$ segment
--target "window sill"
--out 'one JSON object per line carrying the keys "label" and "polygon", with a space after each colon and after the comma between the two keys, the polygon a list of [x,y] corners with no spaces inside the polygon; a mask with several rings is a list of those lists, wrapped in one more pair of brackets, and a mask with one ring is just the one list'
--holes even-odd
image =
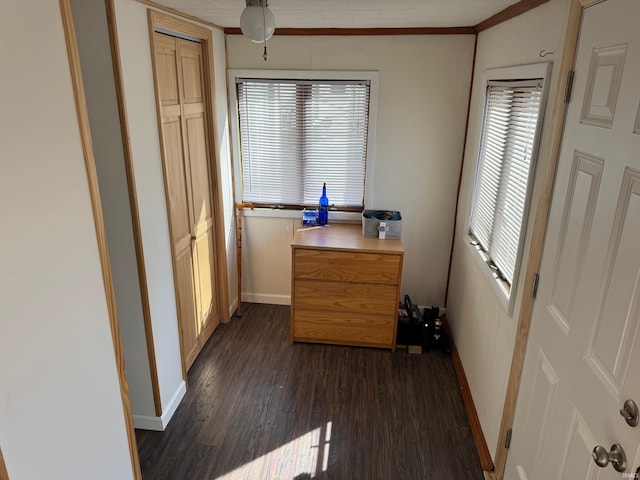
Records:
{"label": "window sill", "polygon": [[[248,217],[286,218],[302,219],[302,210],[277,209],[269,208],[256,208],[254,209],[243,209],[243,216]],[[361,223],[362,214],[359,212],[355,212],[333,211],[329,210],[329,222],[346,223]]]}
{"label": "window sill", "polygon": [[509,317],[513,314],[515,296],[514,293],[514,287],[509,285],[494,273],[486,262],[487,258],[486,254],[481,250],[472,244],[473,239],[469,235],[465,235],[464,240],[471,256],[474,258],[480,270],[492,289],[498,301]]}

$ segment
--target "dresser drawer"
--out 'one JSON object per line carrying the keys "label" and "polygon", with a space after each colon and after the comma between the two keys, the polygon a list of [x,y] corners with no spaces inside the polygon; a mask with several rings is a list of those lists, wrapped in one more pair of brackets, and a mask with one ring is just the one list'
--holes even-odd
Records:
{"label": "dresser drawer", "polygon": [[392,316],[368,313],[353,313],[302,309],[296,309],[296,317],[293,329],[293,340],[352,345],[391,347],[393,342],[394,321]]}
{"label": "dresser drawer", "polygon": [[349,282],[362,282],[394,285],[398,283],[398,276],[400,267],[401,255],[349,252],[325,250],[295,249],[294,260],[294,275],[296,279],[308,279],[329,280]]}
{"label": "dresser drawer", "polygon": [[311,280],[296,280],[294,288],[294,309],[302,308],[314,310],[350,313],[358,312],[391,315],[397,311],[396,300],[397,291],[395,286],[336,282]]}

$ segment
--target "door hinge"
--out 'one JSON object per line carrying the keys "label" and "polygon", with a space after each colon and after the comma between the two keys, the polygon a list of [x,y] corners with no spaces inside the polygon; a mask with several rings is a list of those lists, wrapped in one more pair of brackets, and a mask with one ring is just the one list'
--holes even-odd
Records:
{"label": "door hinge", "polygon": [[572,90],[575,71],[573,70],[572,70],[568,72],[567,80],[565,89],[564,102],[564,103],[568,104],[570,102]]}
{"label": "door hinge", "polygon": [[531,298],[535,299],[537,295],[537,293],[539,282],[540,277],[538,273],[536,273],[535,275],[534,273],[533,283],[531,293]]}
{"label": "door hinge", "polygon": [[509,428],[506,433],[505,445],[505,449],[509,449],[510,447],[511,440],[512,436],[512,430],[513,429]]}

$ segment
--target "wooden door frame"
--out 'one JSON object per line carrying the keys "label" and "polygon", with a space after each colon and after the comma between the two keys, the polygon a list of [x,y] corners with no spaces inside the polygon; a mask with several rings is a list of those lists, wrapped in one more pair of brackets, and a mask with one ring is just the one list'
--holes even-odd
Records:
{"label": "wooden door frame", "polygon": [[[217,312],[221,322],[227,323],[229,319],[227,260],[224,229],[224,221],[222,195],[220,180],[221,174],[220,161],[217,151],[218,128],[215,113],[215,81],[213,67],[213,39],[212,30],[148,8],[149,33],[158,126],[163,168],[166,209],[169,218],[170,212],[164,139],[162,133],[162,113],[159,91],[159,81],[156,71],[155,47],[153,38],[156,28],[199,39],[202,43],[205,104],[205,114],[208,120],[206,133],[210,151],[209,170],[211,185],[210,193],[212,210],[214,249],[215,289]],[[175,281],[177,277],[177,268],[174,256],[175,248],[171,221],[169,221],[170,241],[176,305],[179,305],[177,285]],[[184,356],[180,312],[177,308],[183,378],[187,383],[187,370]]]}
{"label": "wooden door frame", "polygon": [[105,0],[106,14],[113,68],[116,94],[117,99],[126,175],[137,267],[146,343],[150,372],[155,413],[159,418],[162,414],[162,410],[151,315],[143,244],[139,213],[135,175],[133,165],[133,157],[130,140],[129,125],[126,109],[126,100],[125,96],[116,19],[115,12],[114,0]]}
{"label": "wooden door frame", "polygon": [[86,99],[82,77],[80,60],[70,0],[60,0],[60,7],[63,27],[69,63],[81,141],[94,220],[94,224],[101,267],[107,308],[112,338],[119,384],[133,477],[136,480],[142,480],[130,400],[116,307],[115,294],[113,286],[105,228],[94,155]]}
{"label": "wooden door frame", "polygon": [[8,472],[7,471],[2,452],[1,447],[0,450],[0,480],[9,480]]}
{"label": "wooden door frame", "polygon": [[[544,171],[542,191],[534,207],[535,217],[531,242],[527,257],[523,289],[524,293],[532,291],[535,276],[539,271],[542,258],[556,174],[561,151],[567,106],[564,94],[570,72],[573,70],[583,12],[586,7],[607,0],[569,0],[570,6],[561,61],[558,67],[560,71],[556,85],[556,96],[553,106],[552,129],[550,143],[550,155]],[[508,451],[506,447],[507,435],[513,424],[533,310],[535,300],[529,295],[524,295],[519,312],[516,336],[498,440],[498,448],[494,464],[496,480],[503,480]]]}

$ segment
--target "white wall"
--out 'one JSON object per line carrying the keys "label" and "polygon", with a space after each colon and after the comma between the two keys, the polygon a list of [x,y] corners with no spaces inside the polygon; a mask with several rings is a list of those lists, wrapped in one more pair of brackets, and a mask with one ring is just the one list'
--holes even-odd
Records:
{"label": "white wall", "polygon": [[226,39],[222,30],[213,29],[213,61],[215,88],[215,99],[217,136],[215,147],[220,169],[220,182],[222,193],[224,220],[225,241],[227,254],[227,267],[229,294],[230,317],[236,309],[238,300],[237,281],[236,232],[233,181],[229,129],[229,115],[227,98],[226,51]]}
{"label": "white wall", "polygon": [[59,5],[57,0],[8,0],[3,3],[3,13],[0,17],[0,59],[3,65],[0,126],[1,163],[0,188],[0,223],[2,230],[0,254],[0,442],[10,478],[14,480],[50,479],[95,480],[129,479],[133,476],[95,231]]}
{"label": "white wall", "polygon": [[[547,61],[560,64],[569,4],[568,0],[553,0],[524,14],[479,34],[471,106],[469,132],[466,140],[467,146],[459,205],[458,220],[447,310],[447,314],[466,374],[477,411],[490,452],[495,455],[514,343],[519,310],[523,292],[521,287],[516,293],[516,300],[513,315],[507,314],[486,277],[465,241],[475,174],[483,112],[483,75],[487,69]],[[551,109],[557,93],[554,88],[557,80],[557,68],[553,68],[547,105],[547,114],[544,120],[534,187],[532,206],[536,203],[541,185],[540,179],[547,162],[551,129]],[[523,253],[528,251],[533,216],[531,212]],[[541,60],[538,53],[544,49],[556,53]],[[524,260],[520,272],[527,270]]]}
{"label": "white wall", "polygon": [[[372,203],[365,207],[401,210],[403,218],[402,240],[406,250],[402,289],[417,303],[442,305],[444,301],[458,178],[462,151],[472,63],[474,38],[470,35],[450,36],[275,36],[269,42],[269,60],[265,63],[261,56],[261,47],[238,35],[227,35],[229,68],[295,69],[304,70],[379,70],[379,88],[377,130],[374,151],[370,153],[367,169],[373,168]],[[294,222],[290,220],[246,217],[243,248],[243,299],[288,303],[290,295],[290,244]]]}
{"label": "white wall", "polygon": [[142,241],[145,259],[151,319],[161,401],[163,412],[172,409],[179,393],[183,387],[178,326],[172,267],[168,220],[166,206],[154,91],[147,13],[147,7],[133,0],[115,0],[115,6],[127,113],[129,122],[133,166],[136,183]]}
{"label": "white wall", "polygon": [[144,325],[141,295],[135,249],[134,238],[116,93],[104,0],[73,0],[72,5],[90,122],[96,166],[100,189],[119,322],[132,410],[134,415],[155,416],[155,410]]}
{"label": "white wall", "polygon": [[[242,299],[246,302],[268,303],[290,305],[291,273],[291,244],[296,229],[300,223],[300,218],[279,218],[256,216],[246,216],[243,220],[242,269]],[[245,209],[245,215],[250,215],[249,211]]]}
{"label": "white wall", "polygon": [[[135,174],[154,340],[163,412],[174,409],[184,387],[181,370],[177,316],[173,280],[168,220],[166,209],[162,163],[158,129],[147,13],[148,7],[133,0],[116,0],[116,17],[119,40],[134,170]],[[213,33],[216,119],[218,137],[215,142],[221,170],[220,185],[222,190],[229,284],[229,298],[232,309],[236,298],[236,270],[234,212],[228,134],[228,108],[226,98],[226,56],[223,32],[214,28]]]}

